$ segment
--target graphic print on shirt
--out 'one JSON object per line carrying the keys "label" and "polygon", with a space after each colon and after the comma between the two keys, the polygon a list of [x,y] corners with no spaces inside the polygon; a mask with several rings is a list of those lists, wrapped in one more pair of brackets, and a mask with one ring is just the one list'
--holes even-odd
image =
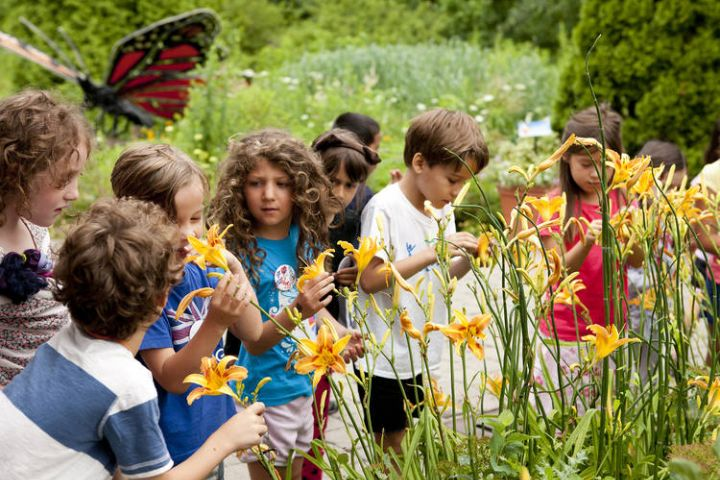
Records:
{"label": "graphic print on shirt", "polygon": [[[274,317],[292,304],[298,294],[296,283],[296,273],[293,267],[287,264],[282,264],[274,271],[274,282],[277,293],[277,305],[270,308],[268,313]],[[286,336],[279,344],[288,356],[292,355],[296,349],[295,342]]]}
{"label": "graphic print on shirt", "polygon": [[199,298],[197,297],[190,302],[188,307],[180,318],[176,320],[176,309],[167,309],[166,311],[171,324],[173,346],[181,346],[187,344],[194,336],[199,329],[207,315],[211,298]]}

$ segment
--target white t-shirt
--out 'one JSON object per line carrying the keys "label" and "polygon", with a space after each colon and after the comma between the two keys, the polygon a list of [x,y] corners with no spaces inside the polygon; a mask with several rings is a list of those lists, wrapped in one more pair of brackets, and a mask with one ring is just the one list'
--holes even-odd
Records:
{"label": "white t-shirt", "polygon": [[74,324],[70,324],[38,349],[34,359],[0,394],[0,438],[2,442],[0,461],[3,479],[29,479],[44,478],[76,480],[111,479],[117,467],[126,478],[143,478],[158,475],[169,470],[173,464],[158,423],[159,411],[156,392],[151,373],[134,358],[131,352],[118,343],[90,338]]}
{"label": "white t-shirt", "polygon": [[[395,262],[411,256],[428,247],[434,246],[437,241],[438,225],[436,220],[417,210],[402,192],[398,183],[388,186],[372,197],[363,211],[361,221],[361,236],[375,238],[384,242],[391,254],[391,260]],[[418,342],[410,338],[411,351],[408,351],[408,344],[397,314],[394,318],[389,319],[392,323],[392,333],[385,345],[384,354],[393,360],[394,370],[383,355],[378,356],[373,372],[377,376],[393,379],[398,375],[403,379],[408,379],[422,373]],[[417,290],[422,302],[427,303],[429,282],[431,282],[435,300],[432,323],[447,324],[447,311],[440,292],[440,282],[431,269],[438,265],[430,265],[406,280],[414,286],[420,277],[424,277]],[[363,310],[368,304],[366,320],[369,329],[380,343],[388,329],[387,325],[370,306],[369,295],[359,288],[358,304]],[[400,307],[406,309],[416,328],[422,331],[426,320],[422,310],[411,293],[401,290],[399,302]],[[429,335],[428,361],[432,371],[440,367],[443,346],[446,341],[441,333],[432,331]],[[373,294],[380,310],[392,309],[392,288],[388,288]],[[455,222],[450,205],[439,212],[447,221],[446,234],[455,233]],[[383,250],[375,256],[388,261],[387,255]],[[382,233],[378,223],[378,218],[382,224]]]}

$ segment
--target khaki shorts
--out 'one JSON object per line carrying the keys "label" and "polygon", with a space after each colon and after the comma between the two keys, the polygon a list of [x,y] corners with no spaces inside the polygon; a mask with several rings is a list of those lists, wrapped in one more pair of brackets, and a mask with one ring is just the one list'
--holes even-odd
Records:
{"label": "khaki shorts", "polygon": [[[274,463],[278,466],[286,466],[291,450],[308,452],[313,436],[313,422],[312,407],[313,397],[309,397],[300,397],[286,404],[266,408],[264,417],[268,430],[266,441],[269,447],[274,450],[276,456]],[[257,457],[248,450],[241,458],[242,463],[249,463],[257,461]]]}

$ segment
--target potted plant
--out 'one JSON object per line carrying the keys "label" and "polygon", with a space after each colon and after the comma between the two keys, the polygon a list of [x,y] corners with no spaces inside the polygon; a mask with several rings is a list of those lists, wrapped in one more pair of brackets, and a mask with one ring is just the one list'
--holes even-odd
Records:
{"label": "potted plant", "polygon": [[[549,157],[558,146],[557,140],[553,137],[537,137],[535,138],[521,138],[514,141],[507,141],[500,143],[495,157],[491,163],[490,173],[497,186],[501,210],[505,219],[509,221],[511,211],[517,203],[517,198],[525,193],[526,189],[524,178],[516,173],[509,172],[511,167],[516,166],[525,170]],[[559,185],[559,176],[557,166],[540,173],[536,178],[533,186],[527,191],[528,195],[541,196],[546,194]]]}

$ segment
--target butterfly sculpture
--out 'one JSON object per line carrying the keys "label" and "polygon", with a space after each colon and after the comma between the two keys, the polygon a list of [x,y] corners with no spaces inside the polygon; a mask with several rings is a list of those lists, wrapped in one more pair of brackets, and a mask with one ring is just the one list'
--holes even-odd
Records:
{"label": "butterfly sculpture", "polygon": [[90,78],[77,48],[64,31],[58,30],[72,51],[79,67],[74,64],[56,44],[34,25],[23,19],[22,23],[46,42],[63,63],[9,35],[0,32],[0,46],[43,67],[64,79],[78,83],[84,92],[86,105],[97,108],[113,117],[113,131],[116,131],[118,118],[123,117],[136,124],[148,127],[153,125],[155,117],[170,119],[182,113],[187,103],[189,88],[199,79],[189,74],[193,69],[204,63],[211,46],[220,29],[219,20],[212,10],[198,9],[173,17],[169,17],[129,34],[116,43],[112,50],[108,72],[104,84],[96,84]]}

